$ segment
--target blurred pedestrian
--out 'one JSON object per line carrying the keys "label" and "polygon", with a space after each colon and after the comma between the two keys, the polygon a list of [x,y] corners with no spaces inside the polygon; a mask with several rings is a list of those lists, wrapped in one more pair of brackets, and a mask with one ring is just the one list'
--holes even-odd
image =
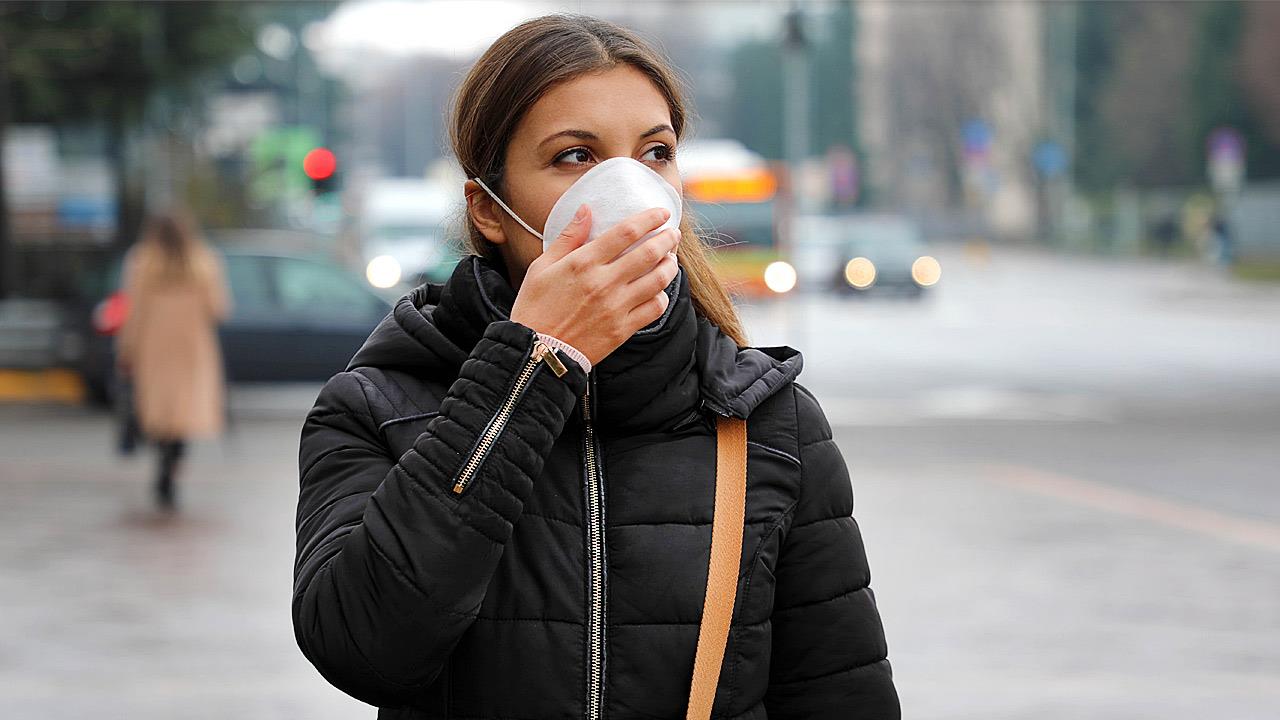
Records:
{"label": "blurred pedestrian", "polygon": [[132,378],[133,398],[143,435],[157,446],[158,461],[154,484],[155,501],[163,510],[176,508],[176,476],[189,439],[218,436],[224,428],[224,382],[222,357],[216,330],[218,323],[227,317],[230,304],[220,257],[203,242],[190,218],[180,211],[154,215],[147,221],[139,239],[125,257],[122,284],[131,309],[117,337],[117,360],[120,372]]}
{"label": "blurred pedestrian", "polygon": [[1219,264],[1224,266],[1231,265],[1235,258],[1233,239],[1229,223],[1224,213],[1216,209],[1209,222],[1209,230],[1214,259]]}
{"label": "blurred pedestrian", "polygon": [[1167,257],[1171,255],[1175,246],[1180,238],[1179,234],[1180,230],[1176,216],[1172,213],[1168,213],[1154,226],[1153,235],[1156,242],[1157,253],[1162,257]]}
{"label": "blurred pedestrian", "polygon": [[[351,361],[321,392],[301,431],[292,614],[298,645],[329,683],[401,720],[436,718],[857,718],[895,720],[901,716],[847,468],[822,408],[809,390],[794,382],[803,361],[793,347],[748,347],[739,317],[683,207],[676,149],[688,116],[676,70],[641,38],[611,23],[582,15],[552,15],[528,21],[499,37],[460,83],[451,126],[454,154],[465,174],[467,250],[446,283],[425,283],[402,297]],[[719,430],[731,424],[747,434],[745,525],[720,510],[722,462]],[[712,527],[726,518],[743,551],[715,552]],[[738,596],[712,605],[712,569]]]}

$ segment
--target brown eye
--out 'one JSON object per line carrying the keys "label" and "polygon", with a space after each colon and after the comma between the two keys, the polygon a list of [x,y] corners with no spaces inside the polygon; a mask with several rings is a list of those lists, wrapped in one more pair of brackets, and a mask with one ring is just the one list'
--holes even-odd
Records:
{"label": "brown eye", "polygon": [[646,151],[641,159],[653,154],[652,160],[660,163],[669,161],[672,157],[674,153],[670,146],[663,144],[658,144]]}
{"label": "brown eye", "polygon": [[571,164],[583,164],[590,161],[590,152],[585,148],[578,147],[567,150],[556,157],[555,162],[559,163],[572,160]]}

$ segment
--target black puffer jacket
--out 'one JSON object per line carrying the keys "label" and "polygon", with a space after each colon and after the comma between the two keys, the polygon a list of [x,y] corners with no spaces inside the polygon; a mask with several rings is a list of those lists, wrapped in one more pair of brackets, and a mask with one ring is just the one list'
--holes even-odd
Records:
{"label": "black puffer jacket", "polygon": [[741,348],[694,311],[684,271],[669,285],[669,310],[587,373],[564,355],[562,377],[551,362],[533,358],[534,330],[508,319],[515,294],[498,267],[473,255],[461,261],[446,284],[425,284],[402,298],[349,364],[324,387],[302,430],[293,619],[297,641],[307,658],[338,688],[381,709],[379,718],[684,718],[707,578],[715,476],[715,413],[748,418],[748,493],[737,603],[713,712],[714,718],[898,718],[900,711],[860,533],[854,518],[850,478],[818,401],[795,380],[802,356],[790,347]]}

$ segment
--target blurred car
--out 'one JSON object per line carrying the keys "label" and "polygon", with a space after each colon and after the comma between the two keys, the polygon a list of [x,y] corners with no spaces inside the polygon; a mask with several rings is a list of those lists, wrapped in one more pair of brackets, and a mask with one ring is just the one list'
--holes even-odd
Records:
{"label": "blurred car", "polygon": [[430,263],[418,273],[410,275],[405,279],[409,282],[403,289],[407,291],[422,284],[430,282],[440,284],[445,283],[452,274],[458,263],[466,254],[459,248],[449,244],[443,246]]}
{"label": "blurred car", "polygon": [[406,290],[425,281],[442,282],[460,257],[448,241],[447,225],[461,209],[461,200],[443,183],[431,180],[410,178],[382,178],[371,182],[362,192],[356,219],[358,240],[368,282],[376,287]]}
{"label": "blurred car", "polygon": [[[376,291],[358,274],[319,257],[243,247],[217,247],[223,255],[233,307],[231,316],[219,331],[228,382],[323,381],[342,370],[379,321],[390,311],[392,298]],[[105,295],[94,309],[95,330],[87,334],[81,372],[92,401],[105,402],[111,400],[114,359],[114,338],[102,332],[111,329],[112,303],[118,303],[118,291]],[[106,287],[119,288],[120,258],[113,262]]]}
{"label": "blurred car", "polygon": [[919,298],[928,289],[936,286],[941,276],[941,265],[929,251],[915,223],[898,214],[867,214],[819,216],[804,219],[802,238],[808,237],[810,249],[802,251],[797,263],[801,268],[802,282],[844,294],[895,293]]}
{"label": "blurred car", "polygon": [[67,310],[57,301],[34,299],[13,298],[0,301],[0,368],[13,369],[36,369],[67,366],[74,363],[82,355],[81,338],[71,329]]}

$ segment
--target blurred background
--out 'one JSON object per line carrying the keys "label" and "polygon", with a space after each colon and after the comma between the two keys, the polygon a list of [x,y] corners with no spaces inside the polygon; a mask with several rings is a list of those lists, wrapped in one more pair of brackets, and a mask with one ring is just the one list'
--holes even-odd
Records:
{"label": "blurred background", "polygon": [[[0,716],[43,718],[352,718],[375,714],[327,685],[295,648],[289,616],[298,428],[320,385],[344,363],[397,297],[422,281],[442,281],[458,258],[462,179],[445,143],[447,101],[466,69],[490,41],[523,19],[556,10],[592,13],[626,24],[657,43],[685,73],[698,119],[678,153],[689,205],[704,227],[756,345],[792,344],[806,356],[800,381],[817,393],[846,458],[906,718],[1276,718],[1280,694],[1280,2],[466,2],[387,0],[332,2],[0,2],[0,615]],[[183,466],[180,512],[159,512],[151,499],[152,450],[128,434],[128,388],[115,373],[113,339],[130,300],[120,292],[122,260],[148,213],[185,205],[224,264],[234,311],[218,332],[226,365],[228,433],[192,446]]]}

